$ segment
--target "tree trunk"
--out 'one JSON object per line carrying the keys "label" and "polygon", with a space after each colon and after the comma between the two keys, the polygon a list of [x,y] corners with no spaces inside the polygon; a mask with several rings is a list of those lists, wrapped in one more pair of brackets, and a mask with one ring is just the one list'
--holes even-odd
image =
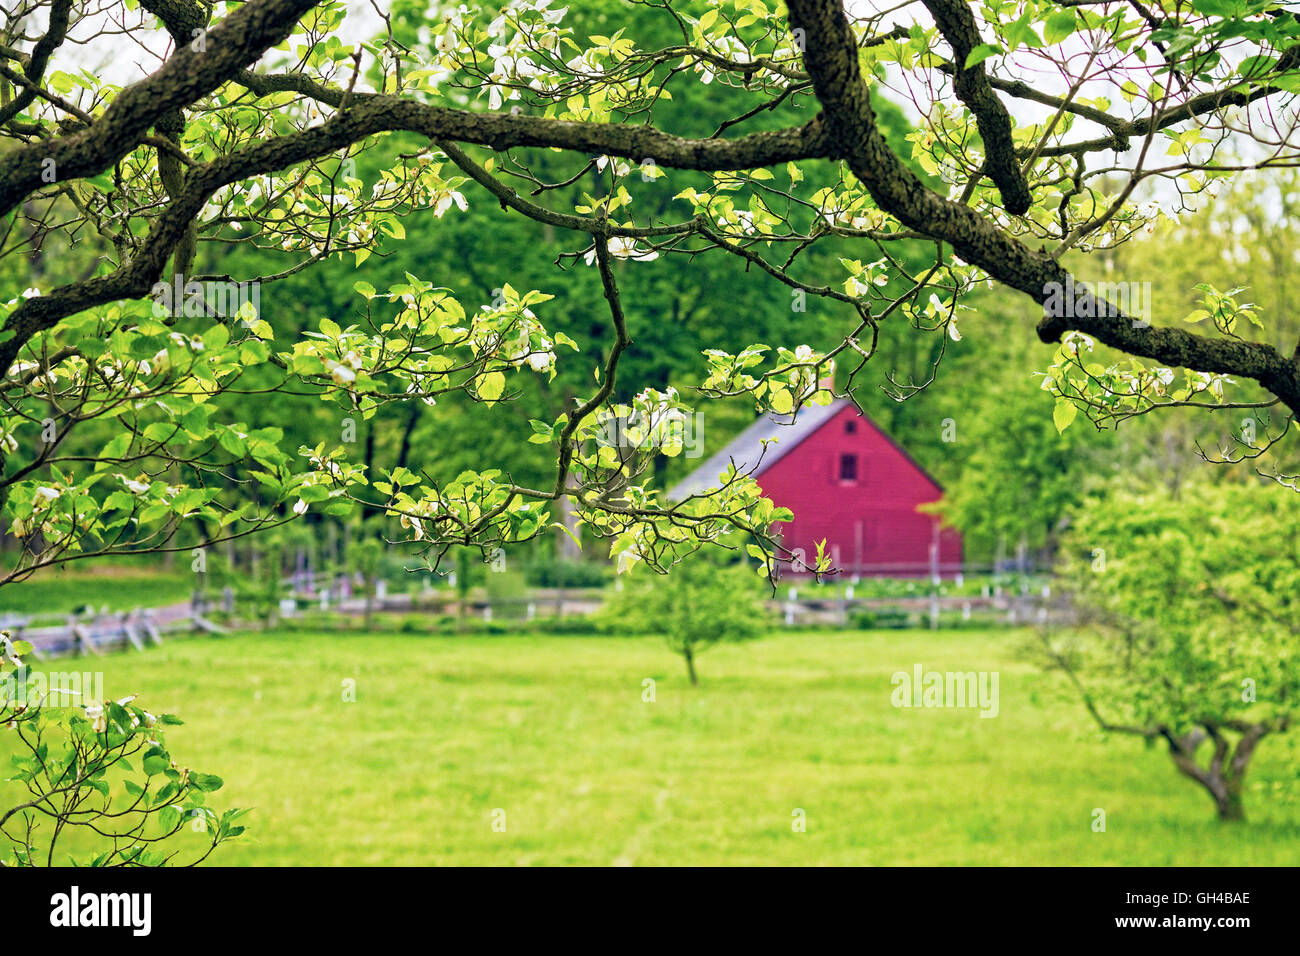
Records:
{"label": "tree trunk", "polygon": [[372,626],[377,575],[369,574],[364,576],[365,597],[364,606],[363,627],[365,632],[370,633]]}
{"label": "tree trunk", "polygon": [[692,686],[699,686],[698,677],[694,665],[692,648],[687,644],[682,652],[687,666],[690,682]]}
{"label": "tree trunk", "polygon": [[[1251,758],[1261,739],[1272,729],[1266,724],[1253,725],[1244,730],[1235,747],[1230,747],[1219,726],[1207,724],[1204,731],[1194,731],[1181,738],[1168,736],[1171,757],[1180,772],[1202,785],[1210,795],[1215,805],[1217,817],[1220,822],[1246,822],[1243,800],[1244,782]],[[1204,767],[1197,763],[1195,755],[1201,744],[1208,741],[1213,743],[1214,751],[1208,766]]]}
{"label": "tree trunk", "polygon": [[419,420],[421,407],[419,402],[413,401],[410,405],[410,411],[403,430],[396,464],[400,467],[407,467],[413,432]]}
{"label": "tree trunk", "polygon": [[[564,496],[557,504],[559,508],[561,523],[567,532],[558,532],[557,558],[561,561],[573,563],[581,560],[582,554],[581,549],[574,539],[577,537],[579,519],[575,509],[570,499]],[[568,476],[566,475],[566,488],[568,485]]]}
{"label": "tree trunk", "polygon": [[1236,788],[1228,787],[1223,791],[1214,795],[1214,799],[1218,818],[1221,822],[1245,822],[1246,818],[1240,792]]}

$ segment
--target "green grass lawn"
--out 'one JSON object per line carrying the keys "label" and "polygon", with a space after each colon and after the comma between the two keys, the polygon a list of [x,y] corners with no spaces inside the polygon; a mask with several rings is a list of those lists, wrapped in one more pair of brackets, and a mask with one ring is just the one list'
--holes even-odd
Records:
{"label": "green grass lawn", "polygon": [[[263,634],[226,638],[176,638],[159,648],[101,659],[110,695],[138,693],[149,710],[175,712],[187,721],[167,736],[178,761],[227,779],[212,806],[254,806],[248,835],[220,850],[211,862],[232,865],[411,864],[872,864],[1293,865],[1300,861],[1300,814],[1295,743],[1283,737],[1265,741],[1254,764],[1245,825],[1219,826],[1207,796],[1176,773],[1164,752],[1125,738],[1104,741],[1090,728],[1080,707],[1014,653],[1015,633],[906,631],[882,633],[791,633],[709,651],[700,658],[702,686],[694,690],[659,640],[530,636],[419,637]],[[920,662],[928,669],[1000,671],[1000,714],[983,720],[975,710],[896,709],[890,705],[890,675]],[[1093,808],[1107,812],[1107,832],[1092,832]],[[644,679],[656,680],[656,702],[642,702]],[[357,702],[343,702],[344,679],[356,680]],[[807,832],[792,832],[794,809],[806,812]],[[505,810],[506,832],[493,832],[493,810]]]}
{"label": "green grass lawn", "polygon": [[0,614],[65,614],[87,603],[97,609],[106,605],[111,610],[130,610],[136,607],[154,607],[188,600],[195,585],[195,575],[189,572],[187,558],[185,571],[169,573],[146,567],[124,567],[88,569],[78,565],[75,570],[43,569],[27,580],[5,586],[0,594]]}

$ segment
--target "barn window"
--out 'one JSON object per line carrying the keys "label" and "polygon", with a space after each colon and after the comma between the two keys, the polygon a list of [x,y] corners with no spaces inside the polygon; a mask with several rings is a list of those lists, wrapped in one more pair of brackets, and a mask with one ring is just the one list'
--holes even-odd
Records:
{"label": "barn window", "polygon": [[853,419],[849,419],[845,421],[845,434],[854,434],[857,430],[857,422]]}
{"label": "barn window", "polygon": [[858,477],[858,460],[856,455],[852,454],[844,454],[840,456],[839,475],[839,480],[844,481],[857,481]]}

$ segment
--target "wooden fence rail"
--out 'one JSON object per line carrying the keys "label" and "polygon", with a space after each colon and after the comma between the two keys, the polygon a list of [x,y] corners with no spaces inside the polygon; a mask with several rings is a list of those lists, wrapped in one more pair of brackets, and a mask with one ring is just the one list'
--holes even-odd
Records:
{"label": "wooden fence rail", "polygon": [[137,608],[127,611],[103,611],[62,616],[45,614],[31,615],[12,614],[0,616],[0,630],[7,631],[12,639],[26,641],[33,646],[33,656],[37,659],[73,654],[93,656],[130,647],[142,652],[148,644],[161,645],[165,634],[199,630],[217,633],[225,632],[204,616],[202,607],[192,602],[151,609]]}
{"label": "wooden fence rail", "polygon": [[[381,581],[371,594],[360,580],[343,575],[318,574],[308,578],[300,575],[286,582],[289,589],[265,623],[254,613],[260,625],[318,610],[357,617],[383,613],[474,616],[490,621],[496,616],[516,620],[588,614],[602,607],[604,595],[599,589],[533,589],[521,597],[465,597],[450,589],[430,589],[413,593],[390,593]],[[1073,615],[1068,601],[1051,595],[1050,588],[1016,593],[987,587],[982,595],[941,595],[936,592],[899,596],[854,597],[852,587],[834,597],[797,587],[781,588],[786,592],[765,602],[770,612],[788,626],[827,625],[851,626],[864,613],[889,612],[891,622],[920,623],[935,628],[975,619],[1012,625],[1027,625],[1068,621]],[[190,601],[161,607],[62,615],[0,614],[0,627],[14,639],[32,643],[37,659],[68,654],[93,655],[163,643],[163,635],[184,632],[226,633],[208,617],[214,609],[233,619],[238,609],[234,590],[225,588],[217,602],[197,591]]]}

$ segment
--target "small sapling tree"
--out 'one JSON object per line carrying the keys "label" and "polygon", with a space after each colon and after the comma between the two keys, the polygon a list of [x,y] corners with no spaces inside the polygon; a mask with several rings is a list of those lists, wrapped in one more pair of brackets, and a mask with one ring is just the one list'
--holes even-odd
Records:
{"label": "small sapling tree", "polygon": [[762,636],[768,625],[761,602],[760,589],[752,571],[741,565],[722,565],[705,553],[696,552],[673,568],[670,576],[646,575],[611,602],[605,620],[622,632],[637,632],[663,635],[671,649],[683,658],[692,686],[699,686],[694,660],[703,649],[720,642],[747,640]]}

